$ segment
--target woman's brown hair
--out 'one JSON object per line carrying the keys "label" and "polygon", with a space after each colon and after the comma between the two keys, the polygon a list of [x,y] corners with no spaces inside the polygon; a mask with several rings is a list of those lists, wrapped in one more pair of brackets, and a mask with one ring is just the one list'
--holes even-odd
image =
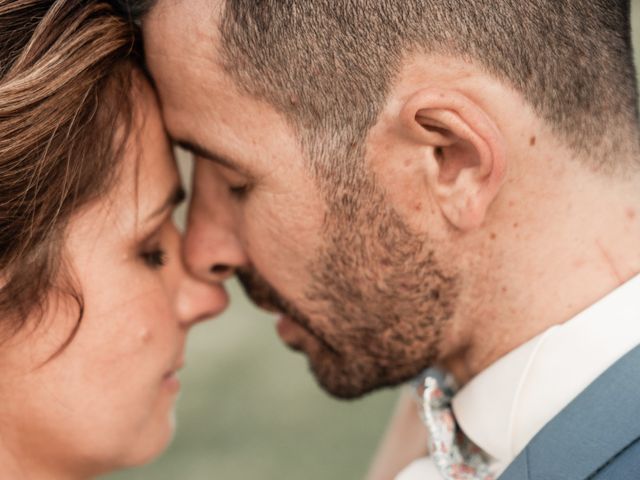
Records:
{"label": "woman's brown hair", "polygon": [[110,187],[116,175],[120,150],[114,141],[114,131],[130,120],[129,96],[135,40],[132,26],[115,12],[107,2],[87,0],[0,0],[0,341],[23,327],[29,317],[43,312],[53,291],[71,294],[78,302],[82,318],[82,296],[71,287],[70,276],[64,260],[64,234],[70,219],[81,207],[104,194]]}

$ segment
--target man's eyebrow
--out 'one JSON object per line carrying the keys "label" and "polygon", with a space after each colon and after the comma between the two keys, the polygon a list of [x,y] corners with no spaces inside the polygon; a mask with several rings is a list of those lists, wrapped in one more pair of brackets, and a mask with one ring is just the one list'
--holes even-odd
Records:
{"label": "man's eyebrow", "polygon": [[179,147],[201,158],[212,161],[246,176],[251,178],[252,177],[246,169],[233,160],[223,155],[218,154],[209,150],[196,142],[185,140],[174,140],[174,143]]}
{"label": "man's eyebrow", "polygon": [[186,192],[182,185],[178,184],[172,190],[160,207],[155,210],[147,217],[147,221],[152,219],[167,211],[167,210],[171,210],[177,206],[181,203],[186,199]]}

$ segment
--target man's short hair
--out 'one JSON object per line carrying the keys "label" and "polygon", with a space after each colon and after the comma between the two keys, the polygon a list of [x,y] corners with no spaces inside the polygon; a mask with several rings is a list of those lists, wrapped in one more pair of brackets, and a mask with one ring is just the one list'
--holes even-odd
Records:
{"label": "man's short hair", "polygon": [[[632,49],[629,0],[224,0],[225,7],[220,27],[224,68],[244,91],[269,103],[279,110],[297,131],[312,157],[323,157],[340,172],[345,153],[361,151],[369,130],[376,122],[396,76],[408,54],[419,53],[452,56],[472,62],[519,92],[562,141],[594,170],[619,171],[632,162],[637,166],[639,148],[637,88]],[[112,0],[119,4],[128,3],[133,16],[142,16],[156,0]]]}
{"label": "man's short hair", "polygon": [[375,123],[404,60],[411,52],[453,56],[470,61],[519,92],[562,141],[594,169],[611,170],[638,151],[638,129],[637,88],[632,52],[629,0],[368,0],[227,0],[220,28],[225,69],[244,90],[276,107],[302,134],[302,140],[317,154],[336,158],[347,149],[363,143],[369,130]]}

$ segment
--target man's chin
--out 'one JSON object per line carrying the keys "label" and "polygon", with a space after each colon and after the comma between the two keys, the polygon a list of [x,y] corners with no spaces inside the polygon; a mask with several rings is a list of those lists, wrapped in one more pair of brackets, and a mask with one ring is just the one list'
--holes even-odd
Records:
{"label": "man's chin", "polygon": [[314,376],[318,384],[326,393],[339,400],[353,400],[358,399],[378,389],[382,385],[354,382],[354,378],[343,378],[339,375],[331,374],[318,368],[319,367],[312,362],[309,363]]}
{"label": "man's chin", "polygon": [[363,359],[356,361],[329,354],[309,358],[311,371],[320,387],[326,392],[337,399],[348,400],[357,399],[381,389],[397,387],[413,379],[425,369],[414,367],[410,369],[398,367],[390,372],[388,368],[382,368],[373,361],[368,362]]}

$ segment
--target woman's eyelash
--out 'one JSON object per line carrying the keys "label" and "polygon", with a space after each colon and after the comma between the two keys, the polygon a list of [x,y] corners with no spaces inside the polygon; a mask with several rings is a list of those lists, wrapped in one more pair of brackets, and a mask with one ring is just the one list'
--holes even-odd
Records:
{"label": "woman's eyelash", "polygon": [[160,248],[156,248],[151,250],[143,252],[142,251],[140,255],[143,260],[147,266],[153,269],[158,269],[166,264],[166,252]]}

